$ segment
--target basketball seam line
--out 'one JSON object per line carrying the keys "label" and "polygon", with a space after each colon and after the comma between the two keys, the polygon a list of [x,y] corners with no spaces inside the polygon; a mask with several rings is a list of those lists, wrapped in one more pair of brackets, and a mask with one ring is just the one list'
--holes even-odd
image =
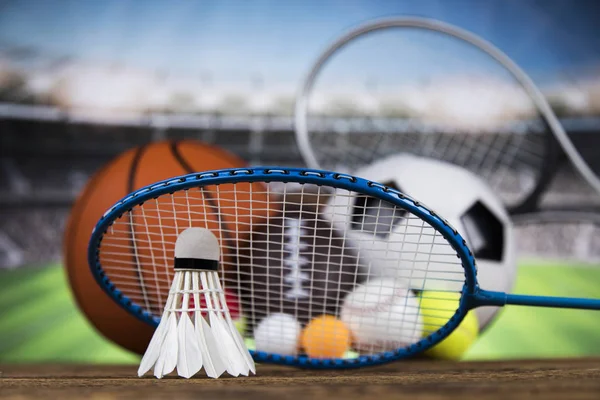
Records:
{"label": "basketball seam line", "polygon": [[[223,239],[226,241],[229,248],[233,248],[233,244],[228,232],[227,224],[222,218],[219,206],[211,195],[209,191],[203,190],[204,188],[200,186],[200,189],[205,196],[208,203],[212,210],[216,214],[218,221],[219,225],[223,234]],[[194,171],[193,169],[180,152],[178,147],[179,143],[178,141],[172,141],[170,144],[170,148],[172,153],[175,158],[184,169],[189,173],[200,172],[198,171]]]}
{"label": "basketball seam line", "polygon": [[[126,193],[130,193],[134,191],[135,178],[138,170],[139,163],[145,150],[147,149],[147,144],[141,146],[137,149],[136,153],[133,158],[130,168],[128,180],[127,182]],[[141,272],[139,268],[137,268],[136,271],[138,283],[142,294],[145,294],[145,289],[143,286]],[[129,234],[131,247],[135,249],[134,227],[130,222],[130,229]],[[139,257],[137,253],[133,251],[132,258],[136,266],[139,266]],[[132,216],[130,213],[130,219]]]}

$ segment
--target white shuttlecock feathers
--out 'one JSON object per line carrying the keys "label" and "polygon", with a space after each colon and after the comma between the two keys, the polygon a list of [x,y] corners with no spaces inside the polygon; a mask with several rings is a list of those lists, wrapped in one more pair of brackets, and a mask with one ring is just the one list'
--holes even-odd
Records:
{"label": "white shuttlecock feathers", "polygon": [[[207,377],[218,378],[226,371],[233,376],[247,376],[251,373],[255,373],[255,364],[246,347],[230,316],[221,284],[217,273],[220,251],[218,240],[209,230],[202,228],[188,228],[179,235],[175,245],[175,276],[171,286],[160,323],[155,332],[141,361],[137,375],[142,376],[154,367],[154,375],[159,379],[177,369],[178,375],[189,379],[204,367]],[[204,299],[205,308],[200,307]],[[193,300],[192,307],[189,300]]]}

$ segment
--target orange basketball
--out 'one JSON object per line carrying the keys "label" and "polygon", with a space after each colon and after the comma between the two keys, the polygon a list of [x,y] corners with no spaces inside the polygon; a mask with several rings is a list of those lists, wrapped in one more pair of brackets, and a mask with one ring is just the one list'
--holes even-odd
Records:
{"label": "orange basketball", "polygon": [[[160,180],[189,173],[216,169],[245,167],[244,161],[218,148],[187,140],[177,142],[173,141],[157,142],[129,150],[107,164],[92,177],[74,204],[66,229],[64,244],[64,256],[69,282],[79,307],[100,333],[120,346],[139,354],[144,353],[155,329],[131,315],[114,302],[98,285],[89,268],[87,260],[87,246],[93,228],[104,212],[116,202],[131,192]],[[240,206],[241,202],[251,202],[255,200],[248,195],[242,199],[237,192],[235,200],[232,190],[226,188],[231,185],[205,188],[206,198],[216,199],[209,204],[188,199],[190,207],[196,215],[206,214],[205,225],[216,232],[224,225],[223,232],[248,229],[238,225],[250,223],[249,207]],[[145,231],[122,232],[123,240],[143,240],[144,235],[177,235],[178,227],[161,220],[161,232],[151,222],[159,218],[150,207],[144,216],[146,223]],[[168,291],[169,283],[165,276],[159,277],[154,272],[143,270],[142,276],[146,285],[155,285],[161,290]],[[137,254],[138,260],[151,257],[143,252],[152,252],[151,256],[163,259],[171,258],[172,249],[140,247]],[[220,239],[223,250],[223,258],[227,259],[228,250],[236,247],[235,239],[225,234]],[[133,227],[142,220],[140,215],[133,215]],[[186,206],[172,201],[172,209]],[[162,207],[158,198],[155,209]],[[134,274],[133,268],[122,273]],[[127,262],[131,263],[132,257],[127,256]]]}

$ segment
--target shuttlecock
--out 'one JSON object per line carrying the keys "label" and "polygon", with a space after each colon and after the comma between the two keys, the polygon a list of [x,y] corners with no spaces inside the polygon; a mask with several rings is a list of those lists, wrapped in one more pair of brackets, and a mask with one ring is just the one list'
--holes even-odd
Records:
{"label": "shuttlecock", "polygon": [[[177,369],[178,375],[188,379],[203,368],[209,377],[217,378],[226,371],[233,376],[248,376],[250,372],[255,373],[255,364],[231,318],[217,271],[219,263],[220,249],[218,240],[210,230],[202,228],[188,228],[178,236],[175,246],[175,274],[160,323],[155,332],[141,361],[138,371],[140,377],[154,367],[154,375],[159,379]],[[201,308],[202,298],[206,307]],[[194,304],[190,308],[190,296]]]}

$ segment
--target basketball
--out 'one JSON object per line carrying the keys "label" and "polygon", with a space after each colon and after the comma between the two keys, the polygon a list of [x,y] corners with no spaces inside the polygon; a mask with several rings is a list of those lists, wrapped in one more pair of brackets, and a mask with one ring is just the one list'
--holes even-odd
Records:
{"label": "basketball", "polygon": [[[107,209],[131,192],[161,180],[189,173],[218,169],[244,167],[246,163],[241,159],[218,148],[193,141],[186,140],[156,142],[132,149],[118,156],[102,168],[91,178],[74,203],[65,231],[63,254],[68,280],[78,306],[97,330],[107,338],[132,352],[143,354],[155,329],[124,310],[103,291],[95,280],[88,265],[87,256],[88,241],[93,228]],[[206,227],[217,233],[223,231],[223,237],[219,237],[223,256],[226,260],[229,249],[237,247],[228,233],[240,228],[234,224],[249,223],[249,214],[242,211],[234,213],[224,212],[222,206],[226,208],[250,199],[232,199],[233,191],[222,186],[203,188],[204,197],[211,200],[211,204],[192,204],[195,200],[190,196],[189,202],[195,213],[205,213]],[[143,240],[143,234],[176,234],[178,220],[161,218],[160,225],[164,231],[150,232],[127,232],[119,233],[129,240]],[[161,290],[168,291],[168,279],[141,269],[145,285],[154,285]],[[163,257],[172,258],[172,248],[151,249],[153,257]],[[140,248],[137,260],[150,260],[144,252],[149,250]],[[150,211],[144,218],[159,218]],[[134,274],[131,266],[124,274]],[[133,255],[126,260],[131,263]],[[182,207],[173,203],[172,207]],[[143,217],[135,215],[134,219]]]}

